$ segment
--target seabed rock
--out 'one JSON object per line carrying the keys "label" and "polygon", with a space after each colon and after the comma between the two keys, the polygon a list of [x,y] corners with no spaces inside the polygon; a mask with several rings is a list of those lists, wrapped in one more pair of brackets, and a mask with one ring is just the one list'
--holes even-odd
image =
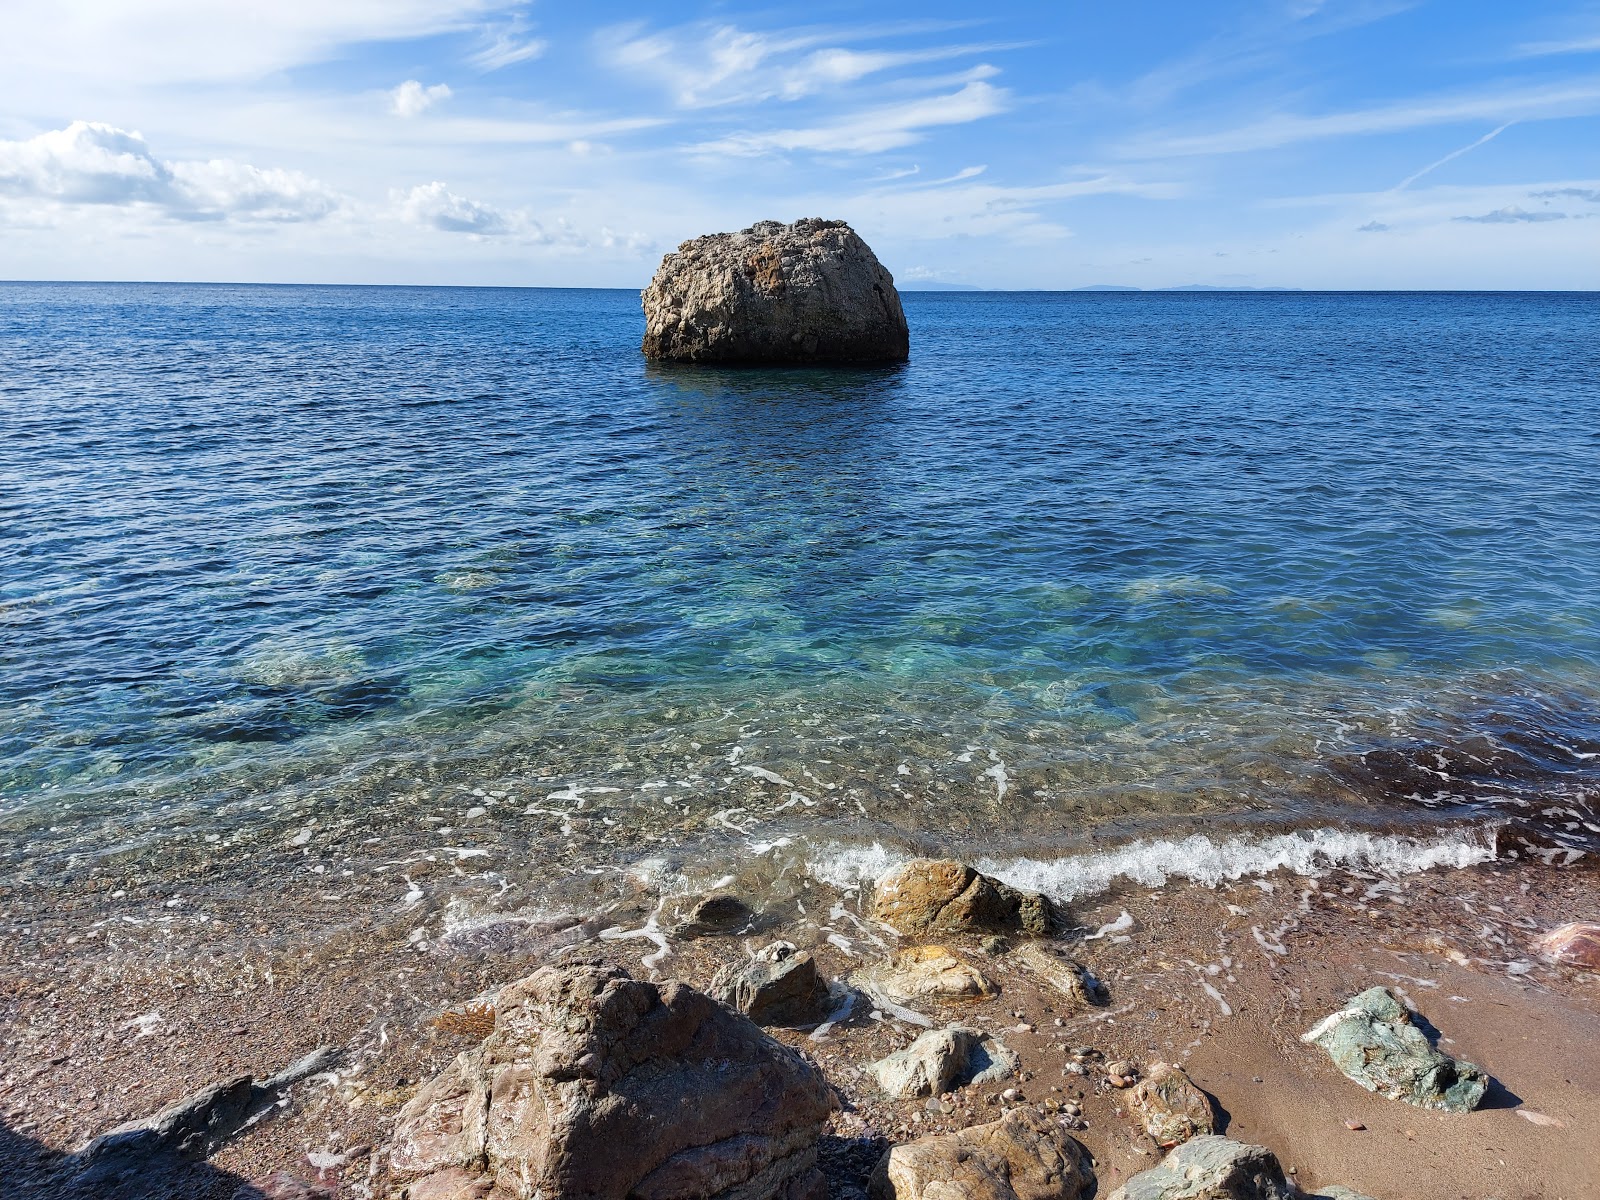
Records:
{"label": "seabed rock", "polygon": [[989,999],[998,994],[998,988],[984,975],[944,946],[930,945],[903,949],[893,953],[887,961],[855,971],[850,980],[870,995],[885,997],[898,1005],[928,1000],[940,1002],[968,1002]]}
{"label": "seabed rock", "polygon": [[481,1197],[491,1200],[774,1200],[823,1200],[827,1184],[816,1167],[818,1137],[837,1102],[817,1068],[708,996],[676,981],[658,985],[634,980],[621,971],[576,965],[542,969],[499,993],[495,1032],[421,1089],[402,1111],[382,1165],[378,1195],[416,1200]]}
{"label": "seabed rock", "polygon": [[1011,958],[1071,1002],[1077,1009],[1105,1005],[1109,1001],[1108,989],[1083,966],[1055,946],[1034,942],[1027,942],[1016,948]]}
{"label": "seabed rock", "polygon": [[1409,1011],[1385,987],[1372,987],[1353,998],[1344,1009],[1329,1016],[1302,1037],[1302,1041],[1321,1046],[1345,1075],[1370,1091],[1422,1107],[1457,1112],[1469,1112],[1482,1101],[1489,1082],[1487,1076],[1473,1064],[1451,1058],[1436,1049],[1411,1019]]}
{"label": "seabed rock", "polygon": [[970,1083],[986,1083],[1006,1078],[1017,1068],[1018,1058],[995,1038],[980,1031],[957,1026],[926,1032],[904,1049],[894,1053],[868,1067],[886,1095],[892,1098],[906,1099],[939,1095]]}
{"label": "seabed rock", "polygon": [[905,316],[892,277],[861,238],[844,222],[807,218],[789,225],[764,220],[740,232],[708,235],[685,242],[665,257],[642,298],[647,325],[642,350],[651,359],[712,363],[893,363],[909,358],[909,336]]}
{"label": "seabed rock", "polygon": [[797,1026],[816,1024],[826,1019],[830,1009],[829,990],[809,953],[799,951],[789,942],[777,942],[765,948],[746,964],[726,967],[716,976],[711,990],[718,999],[741,1012],[760,1025]]}
{"label": "seabed rock", "polygon": [[1216,1112],[1209,1098],[1179,1066],[1161,1063],[1152,1065],[1130,1094],[1130,1105],[1137,1112],[1146,1131],[1159,1146],[1172,1147],[1196,1137],[1216,1133]]}
{"label": "seabed rock", "polygon": [[1043,937],[1049,935],[1055,915],[1050,901],[1041,894],[1021,891],[989,877],[956,860],[913,859],[887,874],[876,885],[874,903],[876,917],[903,935],[916,936],[941,933],[970,934],[991,933]]}
{"label": "seabed rock", "polygon": [[880,1162],[870,1182],[871,1200],[1074,1200],[1093,1193],[1094,1178],[1090,1153],[1055,1120],[1030,1110],[1017,1109],[996,1122],[923,1138],[893,1147]]}

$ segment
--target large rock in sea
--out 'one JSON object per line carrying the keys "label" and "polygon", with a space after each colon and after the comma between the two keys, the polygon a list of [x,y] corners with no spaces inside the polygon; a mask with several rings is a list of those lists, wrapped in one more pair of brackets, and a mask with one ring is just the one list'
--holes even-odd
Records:
{"label": "large rock in sea", "polygon": [[665,257],[642,298],[647,324],[642,350],[649,358],[706,363],[892,363],[908,359],[910,334],[892,277],[861,238],[845,222],[808,218],[789,225],[765,220],[737,233],[713,234],[687,241]]}
{"label": "large rock in sea", "polygon": [[1041,894],[1019,891],[956,860],[913,859],[888,873],[877,882],[874,895],[874,915],[904,936],[992,933],[1043,937],[1049,935],[1055,918],[1051,902]]}
{"label": "large rock in sea", "polygon": [[1344,1074],[1371,1092],[1424,1107],[1455,1112],[1469,1112],[1483,1100],[1489,1080],[1476,1065],[1442,1054],[1412,1021],[1409,1011],[1385,987],[1368,988],[1303,1036],[1302,1041],[1321,1046]]}
{"label": "large rock in sea", "polygon": [[675,981],[659,986],[631,979],[622,971],[572,966],[542,969],[499,993],[495,1032],[423,1088],[402,1110],[386,1159],[386,1195],[416,1200],[577,1200],[823,1200],[827,1184],[816,1166],[818,1137],[836,1104],[831,1089],[813,1066],[704,994]]}

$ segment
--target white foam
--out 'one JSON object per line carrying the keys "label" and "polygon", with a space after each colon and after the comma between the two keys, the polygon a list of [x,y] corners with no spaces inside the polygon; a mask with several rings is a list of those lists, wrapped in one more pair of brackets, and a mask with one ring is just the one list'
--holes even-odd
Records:
{"label": "white foam", "polygon": [[[1313,879],[1338,868],[1393,877],[1439,868],[1464,868],[1496,859],[1496,829],[1492,827],[1441,831],[1431,837],[1384,835],[1322,828],[1260,838],[1234,837],[1217,841],[1201,834],[1178,840],[1141,840],[1100,852],[1054,859],[1018,858],[977,860],[977,868],[1014,886],[1041,892],[1060,902],[1103,893],[1119,880],[1158,888],[1177,878],[1209,886],[1284,870]],[[875,843],[869,846],[832,846],[813,856],[807,868],[813,877],[842,889],[873,882],[911,857]]]}

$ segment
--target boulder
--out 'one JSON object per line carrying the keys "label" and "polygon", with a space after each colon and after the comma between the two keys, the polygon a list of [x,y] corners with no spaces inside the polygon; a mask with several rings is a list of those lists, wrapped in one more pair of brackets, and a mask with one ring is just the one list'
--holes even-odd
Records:
{"label": "boulder", "polygon": [[1577,922],[1558,927],[1535,941],[1534,948],[1539,954],[1557,963],[1600,971],[1600,924]]}
{"label": "boulder", "polygon": [[997,994],[998,989],[987,977],[943,946],[931,945],[898,950],[885,962],[855,971],[850,981],[875,998],[880,996],[898,1004],[929,1000],[940,1002],[968,1002],[989,999]]}
{"label": "boulder", "polygon": [[383,1158],[379,1195],[417,1200],[488,1196],[494,1200],[772,1200],[822,1200],[827,1186],[816,1166],[818,1138],[836,1103],[817,1068],[714,1000],[684,984],[635,982],[622,971],[575,965],[542,969],[499,993],[495,1032],[421,1089],[400,1113],[394,1137]]}
{"label": "boulder", "polygon": [[1048,934],[1054,919],[1050,901],[1040,894],[1024,892],[989,877],[956,860],[913,859],[887,874],[876,885],[874,904],[876,917],[903,935],[918,936],[941,933],[970,934],[993,933],[1042,937]]}
{"label": "boulder", "polygon": [[878,1164],[868,1188],[872,1200],[1074,1200],[1093,1193],[1094,1178],[1090,1153],[1055,1120],[1030,1110],[1017,1109],[996,1122],[932,1136],[893,1147]]}
{"label": "boulder", "polygon": [[739,232],[708,235],[685,242],[665,257],[641,299],[647,323],[642,350],[651,359],[714,363],[884,363],[904,361],[910,352],[906,319],[892,277],[861,238],[844,222],[809,218],[788,225],[765,220]]}
{"label": "boulder", "polygon": [[1172,1150],[1158,1166],[1134,1176],[1109,1196],[1106,1200],[1295,1200],[1296,1192],[1287,1182],[1277,1157],[1268,1149],[1213,1135],[1197,1137]]}
{"label": "boulder", "polygon": [[1371,1092],[1424,1107],[1467,1113],[1481,1102],[1488,1087],[1488,1077],[1474,1064],[1454,1059],[1437,1050],[1413,1022],[1407,1009],[1384,987],[1372,987],[1353,998],[1345,1008],[1329,1016],[1302,1037],[1302,1041],[1321,1046],[1344,1074]]}
{"label": "boulder", "polygon": [[1009,1076],[1019,1064],[1016,1056],[995,1038],[980,1031],[956,1026],[925,1032],[906,1048],[868,1066],[886,1096],[905,1099],[939,1095],[970,1083],[993,1082]]}
{"label": "boulder", "polygon": [[1151,1066],[1130,1094],[1130,1103],[1150,1137],[1163,1147],[1172,1147],[1198,1136],[1213,1134],[1216,1130],[1216,1113],[1210,1099],[1179,1066],[1160,1063]]}
{"label": "boulder", "polygon": [[829,991],[809,953],[799,951],[789,942],[776,942],[760,951],[749,963],[724,968],[713,981],[712,992],[718,999],[743,1013],[760,1025],[797,1026],[821,1023],[829,1013]]}
{"label": "boulder", "polygon": [[1012,953],[1012,960],[1060,994],[1075,1009],[1104,1005],[1109,999],[1106,987],[1083,966],[1055,946],[1034,942],[1025,942]]}

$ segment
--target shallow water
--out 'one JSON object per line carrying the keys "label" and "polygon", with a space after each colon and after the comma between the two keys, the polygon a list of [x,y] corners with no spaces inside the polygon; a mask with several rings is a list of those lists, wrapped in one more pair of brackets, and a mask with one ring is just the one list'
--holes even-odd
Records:
{"label": "shallow water", "polygon": [[257,833],[303,848],[337,828],[344,843],[392,853],[427,822],[469,862],[479,846],[568,872],[695,849],[729,862],[803,843],[808,859],[862,856],[873,843],[1047,862],[1112,838],[1277,837],[1298,830],[1373,830],[1472,848],[1485,825],[1507,821],[1538,845],[1591,849],[1600,839],[1600,296],[1585,294],[908,294],[914,359],[886,370],[716,370],[646,365],[636,295],[609,291],[0,284],[0,827],[10,868],[35,874],[113,854],[176,862],[180,846],[224,847]]}

